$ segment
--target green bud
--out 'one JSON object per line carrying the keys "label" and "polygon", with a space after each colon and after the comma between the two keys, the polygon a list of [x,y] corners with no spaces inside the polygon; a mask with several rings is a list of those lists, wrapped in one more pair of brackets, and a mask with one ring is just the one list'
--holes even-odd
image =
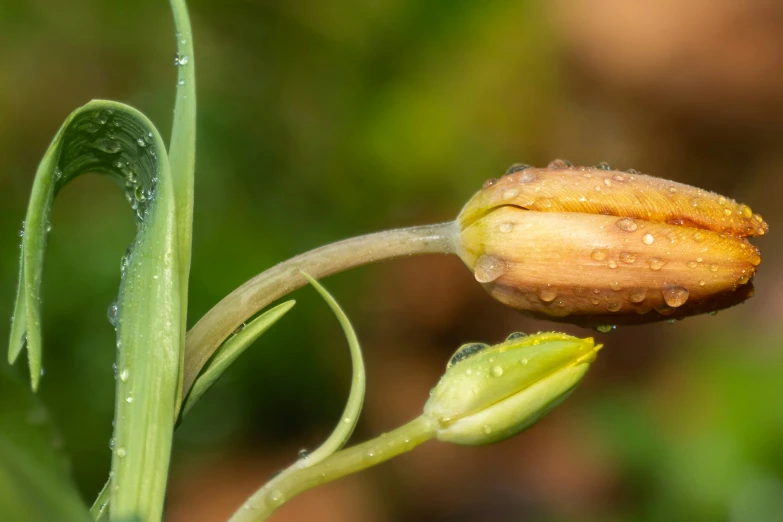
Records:
{"label": "green bud", "polygon": [[475,343],[463,345],[453,356],[444,375],[434,389],[424,408],[424,414],[437,422],[439,426],[436,437],[440,440],[468,445],[484,444],[503,440],[529,427],[565,399],[581,380],[601,346],[595,344],[592,338],[581,339],[560,333],[540,333],[530,336],[511,335],[505,342],[491,346]]}

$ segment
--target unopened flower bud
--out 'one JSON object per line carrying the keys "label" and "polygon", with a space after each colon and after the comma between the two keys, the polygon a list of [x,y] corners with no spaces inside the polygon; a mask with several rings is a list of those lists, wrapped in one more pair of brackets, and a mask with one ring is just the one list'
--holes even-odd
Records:
{"label": "unopened flower bud", "polygon": [[505,304],[538,317],[590,326],[642,323],[715,311],[744,301],[753,294],[751,279],[761,259],[758,250],[745,238],[765,234],[769,226],[747,206],[711,192],[639,173],[614,171],[604,164],[593,167],[574,167],[558,159],[546,168],[512,168],[510,174],[489,182],[465,206],[459,216],[460,234],[459,255],[493,297]]}
{"label": "unopened flower bud", "polygon": [[583,377],[602,345],[595,345],[592,338],[582,339],[558,333],[541,333],[529,336],[513,333],[505,342],[491,346],[476,343],[464,345],[454,354],[445,373],[433,391],[424,409],[424,414],[437,422],[439,426],[436,436],[439,440],[469,445],[490,443],[507,438],[529,427],[565,399]]}

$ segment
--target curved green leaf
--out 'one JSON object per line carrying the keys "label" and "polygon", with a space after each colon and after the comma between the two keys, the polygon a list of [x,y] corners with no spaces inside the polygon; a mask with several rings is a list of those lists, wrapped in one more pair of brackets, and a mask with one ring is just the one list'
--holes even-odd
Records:
{"label": "curved green leaf", "polygon": [[114,484],[122,484],[123,488],[114,488],[111,504],[112,514],[124,517],[137,516],[146,521],[159,520],[162,515],[176,401],[179,392],[182,342],[180,279],[175,196],[166,151],[158,132],[145,116],[131,107],[111,101],[93,101],[71,113],[56,135],[37,170],[23,232],[19,284],[8,359],[14,361],[26,343],[33,389],[37,388],[41,365],[40,297],[43,259],[50,211],[54,198],[64,185],[82,174],[92,172],[108,175],[120,183],[132,208],[137,224],[136,236],[122,265],[122,279],[116,309],[118,375],[115,412],[115,450],[112,463]]}
{"label": "curved green leaf", "polygon": [[352,380],[349,395],[342,417],[333,431],[324,443],[314,451],[310,453],[307,459],[302,459],[296,463],[302,468],[316,464],[343,447],[352,434],[357,424],[364,400],[366,385],[366,376],[362,352],[357,336],[348,318],[336,301],[320,283],[308,274],[304,272],[300,272],[324,299],[332,310],[340,323],[349,345],[352,363]]}

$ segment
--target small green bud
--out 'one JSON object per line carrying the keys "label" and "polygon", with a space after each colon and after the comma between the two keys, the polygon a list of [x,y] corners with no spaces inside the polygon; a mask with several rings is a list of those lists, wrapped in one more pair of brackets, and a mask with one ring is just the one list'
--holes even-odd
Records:
{"label": "small green bud", "polygon": [[435,388],[424,408],[424,414],[437,422],[440,427],[436,436],[439,440],[468,445],[484,444],[503,440],[529,427],[565,399],[581,380],[601,346],[595,344],[592,338],[581,339],[560,333],[541,333],[529,336],[512,335],[502,343],[491,346],[474,343],[463,345],[452,357],[445,373]]}

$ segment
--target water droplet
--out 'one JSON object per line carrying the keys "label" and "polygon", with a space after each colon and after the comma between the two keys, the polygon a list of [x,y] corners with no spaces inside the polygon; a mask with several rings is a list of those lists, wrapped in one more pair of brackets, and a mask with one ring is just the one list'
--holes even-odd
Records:
{"label": "water droplet", "polygon": [[522,366],[526,366],[528,363],[529,362],[527,358],[523,358],[519,360],[519,361]]}
{"label": "water droplet", "polygon": [[115,447],[115,438],[113,437],[111,437],[109,441],[109,446],[111,451],[114,451]]}
{"label": "water droplet", "polygon": [[133,401],[133,397],[129,395],[129,396],[126,397],[125,401],[128,403],[132,403]]}
{"label": "water droplet", "polygon": [[344,417],[343,420],[344,423],[348,424],[352,422],[352,419],[349,417]]}
{"label": "water droplet", "polygon": [[561,169],[573,167],[573,165],[570,161],[563,159],[555,159],[547,165],[547,168],[552,169]]}
{"label": "water droplet", "polygon": [[483,433],[487,435],[491,434],[492,430],[492,429],[490,426],[486,425],[484,425],[482,429]]}
{"label": "water droplet", "polygon": [[703,280],[700,280],[698,284],[700,285],[698,286],[705,286],[706,284],[707,283]]}
{"label": "water droplet", "polygon": [[305,460],[309,457],[309,453],[306,449],[302,448],[304,449],[300,449],[297,455],[299,460]]}
{"label": "water droplet", "polygon": [[721,195],[718,199],[718,204],[722,206],[726,204],[726,198],[722,196]]}
{"label": "water droplet", "polygon": [[624,218],[616,222],[617,227],[624,231],[631,232],[637,230],[638,226],[636,222],[632,219],[628,218]]}
{"label": "water droplet", "polygon": [[509,222],[505,222],[507,223],[501,223],[498,227],[499,231],[502,233],[508,233],[512,231],[514,227],[514,224]]}
{"label": "water droplet", "polygon": [[621,288],[621,284],[617,281],[614,281],[610,283],[610,285],[611,289],[615,291],[620,291],[622,287]]}
{"label": "water droplet", "polygon": [[603,334],[609,333],[616,329],[616,325],[601,325],[596,327],[596,330],[601,333],[605,333]]}
{"label": "water droplet", "polygon": [[656,271],[661,269],[665,264],[665,261],[662,260],[656,257],[652,257],[647,259],[647,261],[651,269]]}
{"label": "water droplet", "polygon": [[745,274],[741,276],[740,276],[737,282],[739,285],[743,285],[749,282],[749,276]]}
{"label": "water droplet", "polygon": [[642,238],[642,242],[647,245],[651,245],[654,241],[654,237],[650,233],[646,233]]}
{"label": "water droplet", "polygon": [[698,267],[698,263],[694,260],[692,260],[687,262],[687,266],[692,269],[694,269]]}
{"label": "water droplet", "polygon": [[541,287],[538,291],[538,295],[541,300],[545,302],[552,302],[557,296],[556,290],[547,285],[547,287]]}
{"label": "water droplet", "polygon": [[125,368],[120,372],[119,377],[122,382],[127,382],[128,378],[129,378],[130,372],[128,368]]}
{"label": "water droplet", "polygon": [[473,355],[482,351],[488,347],[488,345],[483,343],[467,343],[460,346],[451,358],[447,366],[449,368]]}
{"label": "water droplet", "polygon": [[491,179],[487,179],[482,185],[482,188],[485,189],[490,187],[496,184],[497,183],[497,179],[495,178],[489,178]]}
{"label": "water droplet", "polygon": [[138,138],[137,140],[137,144],[142,147],[145,147],[146,145],[146,141],[142,138]]}
{"label": "water droplet", "polygon": [[625,171],[629,174],[635,175],[640,173],[635,169],[628,169]]}
{"label": "water droplet", "polygon": [[62,177],[62,172],[59,168],[55,168],[54,173],[54,177],[55,181],[59,181]]}
{"label": "water droplet", "polygon": [[531,168],[531,166],[526,164],[520,163],[516,163],[512,165],[505,171],[504,176],[505,176],[518,172],[522,171],[526,169]]}
{"label": "water droplet", "polygon": [[480,283],[489,283],[496,280],[506,272],[507,268],[504,260],[494,256],[485,254],[478,258],[474,271],[474,278]]}
{"label": "water droplet", "polygon": [[632,253],[626,252],[621,252],[619,255],[619,259],[624,263],[628,264],[632,264],[634,263],[636,259],[636,255]]}
{"label": "water droplet", "polygon": [[185,85],[185,81],[184,79],[180,79],[178,82],[179,85]]}
{"label": "water droplet", "polygon": [[686,302],[689,296],[689,291],[684,287],[676,285],[672,285],[664,288],[662,292],[665,303],[674,308],[681,306]]}
{"label": "water droplet", "polygon": [[111,325],[115,328],[117,328],[118,322],[119,308],[117,302],[113,302],[107,309],[107,317]]}
{"label": "water droplet", "polygon": [[625,181],[625,177],[619,174],[615,174],[613,177],[614,180],[620,182],[621,182]]}
{"label": "water droplet", "polygon": [[612,269],[617,268],[618,265],[617,264],[614,260],[610,259],[608,262],[608,267]]}
{"label": "water droplet", "polygon": [[700,201],[698,198],[695,198],[691,200],[691,204],[694,208],[698,208]]}
{"label": "water droplet", "polygon": [[593,167],[600,170],[611,170],[611,166],[606,162],[600,162]]}
{"label": "water droplet", "polygon": [[622,303],[619,301],[610,301],[607,305],[607,310],[611,312],[615,312],[619,311],[622,307]]}
{"label": "water droplet", "polygon": [[124,447],[118,447],[116,451],[116,455],[120,458],[124,458],[127,454],[127,453]]}
{"label": "water droplet", "polygon": [[505,341],[510,341],[518,339],[527,337],[527,334],[526,334],[522,332],[516,332],[509,334]]}
{"label": "water droplet", "polygon": [[273,490],[268,496],[268,500],[269,504],[273,507],[277,507],[281,505],[285,502],[285,498],[283,493],[279,490]]}
{"label": "water droplet", "polygon": [[511,190],[507,190],[503,193],[503,197],[506,199],[512,199],[518,196],[520,192],[516,189],[509,189]]}
{"label": "water droplet", "polygon": [[591,258],[596,261],[603,261],[607,256],[607,251],[603,249],[595,249],[591,254]]}

